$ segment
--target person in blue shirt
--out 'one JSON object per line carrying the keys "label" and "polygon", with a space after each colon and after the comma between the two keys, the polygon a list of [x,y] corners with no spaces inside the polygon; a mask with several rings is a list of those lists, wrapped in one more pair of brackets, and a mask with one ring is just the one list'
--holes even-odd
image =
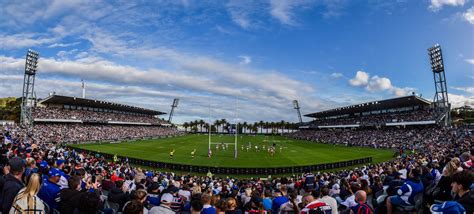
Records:
{"label": "person in blue shirt", "polygon": [[278,213],[280,209],[281,205],[282,205],[288,202],[289,200],[288,198],[282,195],[280,190],[278,189],[276,190],[275,191],[275,197],[272,202],[272,213]]}
{"label": "person in blue shirt", "polygon": [[201,212],[201,214],[216,214],[216,210],[215,207],[210,204],[211,202],[211,196],[208,194],[203,194],[201,197],[202,205],[203,203],[203,208]]}
{"label": "person in blue shirt", "polygon": [[392,208],[395,206],[412,206],[416,204],[414,199],[416,195],[423,192],[424,188],[422,183],[420,180],[421,170],[418,168],[414,168],[410,170],[408,179],[405,182],[397,191],[397,195],[389,197],[386,202],[387,208],[387,213],[390,214],[392,213]]}
{"label": "person in blue shirt", "polygon": [[61,177],[61,173],[59,169],[53,168],[49,171],[49,178],[43,184],[38,194],[38,197],[44,201],[47,205],[49,205],[50,209],[58,209],[59,193],[61,189],[57,182],[59,182]]}
{"label": "person in blue shirt", "polygon": [[265,189],[263,203],[264,209],[268,211],[272,209],[272,200],[271,195],[272,197],[271,190],[267,189],[266,191]]}

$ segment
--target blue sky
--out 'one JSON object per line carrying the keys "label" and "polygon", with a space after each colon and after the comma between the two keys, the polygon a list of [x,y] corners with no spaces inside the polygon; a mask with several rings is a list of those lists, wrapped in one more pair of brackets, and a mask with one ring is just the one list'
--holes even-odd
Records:
{"label": "blue sky", "polygon": [[130,104],[168,112],[173,98],[178,97],[181,101],[176,113],[176,122],[208,118],[210,107],[212,118],[226,118],[230,121],[298,120],[290,102],[298,98],[304,114],[334,107],[416,93],[431,100],[435,92],[426,49],[438,42],[443,47],[450,101],[456,106],[474,104],[474,1],[464,0],[386,0],[345,0],[191,1],[99,1],[52,0],[24,1],[0,0],[0,97],[21,95],[25,53],[29,47],[41,53],[39,72],[37,76],[36,89],[38,97],[45,97],[51,92],[72,96],[81,96],[80,79],[86,80],[87,97]]}

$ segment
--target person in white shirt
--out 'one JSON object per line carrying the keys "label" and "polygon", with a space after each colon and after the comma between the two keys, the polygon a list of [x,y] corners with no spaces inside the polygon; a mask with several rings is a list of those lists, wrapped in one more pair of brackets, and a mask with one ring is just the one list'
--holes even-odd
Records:
{"label": "person in white shirt", "polygon": [[338,212],[337,207],[338,207],[336,199],[330,196],[329,197],[329,192],[330,192],[329,188],[325,187],[321,189],[321,194],[323,197],[319,200],[323,202],[324,202],[332,208],[331,214],[337,214]]}

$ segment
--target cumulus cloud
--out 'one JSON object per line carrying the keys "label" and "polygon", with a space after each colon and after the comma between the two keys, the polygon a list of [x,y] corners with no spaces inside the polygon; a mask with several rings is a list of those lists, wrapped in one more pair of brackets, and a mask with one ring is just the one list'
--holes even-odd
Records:
{"label": "cumulus cloud", "polygon": [[[473,6],[464,13],[463,14],[463,18],[471,24],[474,24],[474,6]],[[472,61],[473,63],[470,64],[474,64],[474,60],[473,58]]]}
{"label": "cumulus cloud", "polygon": [[468,97],[461,95],[454,94],[448,93],[448,98],[450,103],[453,108],[464,106],[474,106],[474,97],[472,96]]}
{"label": "cumulus cloud", "polygon": [[368,91],[373,93],[386,91],[395,95],[396,96],[405,96],[415,91],[415,88],[406,87],[402,88],[393,86],[390,79],[386,77],[380,77],[376,75],[371,77],[367,72],[361,71],[357,71],[355,77],[349,80],[349,84],[356,87],[364,87]]}
{"label": "cumulus cloud", "polygon": [[431,0],[431,3],[429,7],[432,11],[437,11],[441,9],[442,9],[442,7],[446,5],[447,6],[463,6],[466,2],[466,0]]}
{"label": "cumulus cloud", "polygon": [[357,71],[356,76],[353,78],[349,80],[349,84],[353,86],[366,86],[368,84],[369,80],[369,74],[363,71]]}

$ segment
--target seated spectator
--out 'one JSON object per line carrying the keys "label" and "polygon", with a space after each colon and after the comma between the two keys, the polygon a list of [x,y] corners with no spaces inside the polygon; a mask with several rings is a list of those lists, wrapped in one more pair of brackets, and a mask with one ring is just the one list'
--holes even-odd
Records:
{"label": "seated spectator", "polygon": [[423,192],[424,188],[419,178],[420,174],[420,170],[417,168],[415,168],[410,170],[408,179],[405,182],[398,191],[397,190],[398,195],[389,197],[386,202],[387,210],[387,214],[391,214],[394,206],[413,206],[415,205],[415,201],[414,199],[416,195]]}
{"label": "seated spectator", "polygon": [[332,210],[330,206],[323,202],[319,200],[320,199],[314,196],[318,196],[318,193],[313,191],[313,194],[309,195],[306,195],[303,199],[303,204],[306,206],[301,210],[301,214],[319,213],[330,214],[332,213]]}
{"label": "seated spectator", "polygon": [[[138,202],[143,208],[142,212],[140,213],[148,214],[148,209],[146,209],[145,204],[144,204],[147,198],[147,193],[146,191],[142,189],[139,189],[135,191],[132,191],[131,197],[131,201],[126,202],[123,209],[125,211],[123,211],[124,213],[127,208],[127,206],[129,206],[132,202]],[[134,204],[130,206],[134,206],[134,207],[129,209],[129,210],[133,210],[137,207],[137,203],[134,203]]]}
{"label": "seated spectator", "polygon": [[144,214],[144,210],[146,210],[146,209],[142,203],[140,201],[136,200],[133,200],[124,207],[124,209],[123,214]]}
{"label": "seated spectator", "polygon": [[241,210],[237,209],[238,208],[237,201],[235,198],[231,197],[229,198],[228,198],[226,202],[227,202],[227,209],[225,213],[228,214],[242,214]]}
{"label": "seated spectator", "polygon": [[364,190],[360,190],[355,193],[355,200],[357,204],[356,206],[350,208],[351,214],[369,214],[373,213],[373,209],[367,204],[367,195],[365,191]]}
{"label": "seated spectator", "polygon": [[119,180],[115,182],[116,186],[111,189],[108,196],[108,200],[119,205],[119,210],[121,210],[125,204],[130,198],[130,195],[128,191],[128,186],[124,184],[123,180]]}
{"label": "seated spectator", "polygon": [[68,214],[72,214],[75,209],[79,207],[79,201],[81,197],[85,192],[81,192],[81,178],[78,176],[73,176],[68,180],[68,184],[69,188],[63,189],[60,192],[60,201],[59,210],[61,213]]}
{"label": "seated spectator", "polygon": [[211,196],[208,194],[202,194],[201,199],[201,201],[203,205],[202,214],[215,214],[216,212],[216,211],[215,207],[211,205]]}
{"label": "seated spectator", "polygon": [[338,205],[336,199],[328,195],[330,191],[328,187],[323,187],[321,190],[321,195],[324,197],[320,198],[320,201],[324,202],[331,207],[332,211],[331,213],[333,214],[337,214],[338,209]]}
{"label": "seated spectator", "polygon": [[452,192],[456,194],[455,199],[455,200],[463,206],[467,212],[468,213],[474,213],[474,191],[471,191],[470,188],[473,182],[474,177],[472,173],[465,170],[465,171],[455,174],[452,179]]}
{"label": "seated spectator", "polygon": [[172,210],[170,206],[173,201],[173,195],[169,193],[164,193],[161,197],[161,201],[160,206],[156,206],[152,208],[149,212],[151,214],[175,214],[175,211]]}
{"label": "seated spectator", "polygon": [[36,173],[32,173],[28,179],[27,186],[19,191],[13,202],[12,207],[9,213],[12,214],[35,213],[44,213],[45,211],[43,202],[37,195],[40,189],[41,185],[41,180],[40,176]]}
{"label": "seated spectator", "polygon": [[220,199],[222,200],[217,201],[215,205],[216,211],[217,214],[225,214],[225,213],[227,209],[227,203],[225,199]]}
{"label": "seated spectator", "polygon": [[94,192],[85,192],[87,193],[81,195],[79,202],[79,206],[74,212],[74,214],[86,214],[97,213],[100,209],[101,204],[100,203],[100,199],[98,194]]}
{"label": "seated spectator", "polygon": [[[191,214],[197,214],[206,213],[210,213],[209,210],[205,212],[203,210],[203,202],[202,202],[198,200],[193,200],[195,201],[191,201]],[[215,211],[214,213],[216,213]]]}

